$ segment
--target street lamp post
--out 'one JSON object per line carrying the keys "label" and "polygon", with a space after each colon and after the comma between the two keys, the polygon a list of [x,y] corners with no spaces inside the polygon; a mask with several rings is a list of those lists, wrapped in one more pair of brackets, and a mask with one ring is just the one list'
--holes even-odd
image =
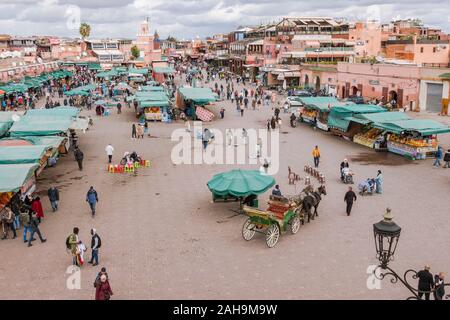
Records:
{"label": "street lamp post", "polygon": [[[400,237],[401,229],[393,220],[393,216],[390,208],[387,208],[382,220],[379,222],[374,224],[373,226],[375,245],[378,260],[380,264],[374,269],[374,274],[377,279],[382,280],[387,276],[391,277],[390,282],[394,284],[398,283],[399,281],[413,294],[406,299],[409,300],[415,299],[420,300],[419,293],[435,293],[436,288],[430,291],[420,291],[407,282],[409,277],[414,280],[418,279],[418,272],[412,269],[409,269],[404,272],[403,276],[398,275],[394,270],[389,267],[389,262],[394,260],[394,254]],[[444,284],[444,286],[450,286],[450,284]]]}

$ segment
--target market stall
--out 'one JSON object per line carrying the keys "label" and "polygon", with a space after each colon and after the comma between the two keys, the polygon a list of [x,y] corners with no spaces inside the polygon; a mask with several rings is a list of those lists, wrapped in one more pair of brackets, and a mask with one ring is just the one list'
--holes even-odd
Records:
{"label": "market stall", "polygon": [[176,97],[176,106],[181,109],[185,111],[186,115],[189,117],[195,118],[197,115],[197,107],[199,106],[203,108],[207,105],[218,100],[217,94],[214,94],[210,88],[200,88],[186,87],[182,87],[178,89]]}
{"label": "market stall", "polygon": [[387,112],[383,107],[376,105],[349,104],[351,105],[332,106],[328,118],[328,126],[331,132],[336,135],[341,136],[350,140],[352,139],[354,135],[362,131],[364,126],[368,123],[362,123],[351,121],[351,117],[353,117],[358,114],[374,113],[378,113]]}
{"label": "market stall", "polygon": [[446,133],[450,132],[450,128],[438,122],[431,120],[425,120],[411,119],[409,120],[403,120],[379,123],[374,123],[373,126],[386,131],[387,133],[387,145],[388,151],[402,155],[413,160],[420,159],[425,159],[434,155],[437,150],[438,146],[437,134]]}
{"label": "market stall", "polygon": [[163,115],[168,113],[168,108],[170,104],[169,98],[165,92],[159,90],[155,91],[139,91],[135,93],[134,100],[138,102],[138,116],[143,114],[146,120],[152,120],[163,121]]}
{"label": "market stall", "polygon": [[351,117],[347,117],[346,120],[363,125],[362,130],[353,136],[353,142],[362,145],[379,150],[387,150],[386,131],[372,126],[373,123],[391,121],[405,120],[410,119],[406,113],[402,112],[382,112],[378,113],[357,114]]}
{"label": "market stall", "polygon": [[36,182],[35,176],[35,172],[39,165],[31,163],[26,164],[6,164],[0,165],[0,210],[2,210],[5,205],[9,203],[16,193],[20,192],[23,196],[34,191]]}
{"label": "market stall", "polygon": [[302,104],[302,108],[300,110],[299,121],[314,124],[321,130],[328,131],[328,116],[331,110],[331,106],[338,106],[350,104],[347,102],[342,102],[337,99],[333,97],[298,97]]}

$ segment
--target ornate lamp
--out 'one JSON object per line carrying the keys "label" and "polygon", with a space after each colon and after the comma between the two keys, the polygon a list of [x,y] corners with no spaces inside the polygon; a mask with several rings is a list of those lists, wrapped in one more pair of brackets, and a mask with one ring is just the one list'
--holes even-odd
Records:
{"label": "ornate lamp", "polygon": [[393,216],[390,208],[387,208],[383,220],[373,225],[375,245],[378,259],[380,263],[382,269],[386,269],[390,261],[393,260],[395,251],[399,240],[401,229],[393,220]]}

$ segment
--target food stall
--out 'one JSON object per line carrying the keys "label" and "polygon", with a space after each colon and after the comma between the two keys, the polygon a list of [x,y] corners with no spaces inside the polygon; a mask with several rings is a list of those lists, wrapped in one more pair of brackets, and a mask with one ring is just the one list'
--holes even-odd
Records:
{"label": "food stall", "polygon": [[349,104],[349,102],[343,102],[333,97],[302,97],[298,98],[302,103],[302,107],[300,110],[299,121],[314,124],[315,122],[318,128],[325,131],[328,131],[328,117],[332,106],[343,106]]}
{"label": "food stall", "polygon": [[[200,116],[200,117],[204,114],[206,115],[205,119],[208,121],[210,119],[211,113],[210,111],[204,108],[207,105],[218,100],[218,96],[209,88],[200,88],[186,87],[182,87],[178,89],[176,97],[176,106],[181,109],[185,111],[186,115],[195,119]],[[197,107],[203,108],[197,113]],[[198,119],[202,120],[201,118]]]}
{"label": "food stall", "polygon": [[35,176],[35,172],[38,167],[38,164],[30,163],[24,164],[4,164],[0,165],[0,212],[5,205],[9,203],[12,198],[19,192],[23,195],[25,195],[34,191],[36,182]]}
{"label": "food stall", "polygon": [[375,113],[357,114],[351,117],[347,117],[346,120],[350,120],[350,122],[358,123],[363,125],[362,130],[353,136],[353,142],[365,146],[379,150],[387,150],[386,142],[386,131],[372,126],[373,123],[391,121],[405,120],[410,119],[405,112],[380,112],[379,113]]}
{"label": "food stall", "polygon": [[167,95],[164,91],[156,90],[149,90],[147,91],[140,91],[136,92],[134,98],[138,103],[138,110],[137,108],[138,115],[144,114],[146,120],[152,120],[163,121],[163,114],[167,113],[170,103],[169,99]]}
{"label": "food stall", "polygon": [[328,117],[328,126],[331,132],[336,135],[344,137],[348,140],[352,140],[355,134],[359,133],[363,130],[364,126],[370,122],[368,121],[363,121],[364,119],[359,122],[353,121],[357,114],[379,113],[386,112],[386,109],[380,106],[376,105],[364,105],[348,104],[350,105],[332,106],[332,107]]}
{"label": "food stall", "polygon": [[373,126],[387,132],[387,147],[390,152],[402,155],[412,160],[421,159],[425,159],[433,156],[437,150],[438,146],[437,134],[446,133],[450,132],[450,127],[444,125],[438,122],[432,120],[418,119],[410,119],[408,120],[403,120],[378,123],[374,123]]}

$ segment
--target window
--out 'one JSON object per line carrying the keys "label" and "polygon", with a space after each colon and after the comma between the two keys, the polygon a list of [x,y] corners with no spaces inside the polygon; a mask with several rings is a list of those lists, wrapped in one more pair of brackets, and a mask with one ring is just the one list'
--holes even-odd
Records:
{"label": "window", "polygon": [[424,48],[422,46],[420,49],[420,53],[423,53],[424,52]]}

